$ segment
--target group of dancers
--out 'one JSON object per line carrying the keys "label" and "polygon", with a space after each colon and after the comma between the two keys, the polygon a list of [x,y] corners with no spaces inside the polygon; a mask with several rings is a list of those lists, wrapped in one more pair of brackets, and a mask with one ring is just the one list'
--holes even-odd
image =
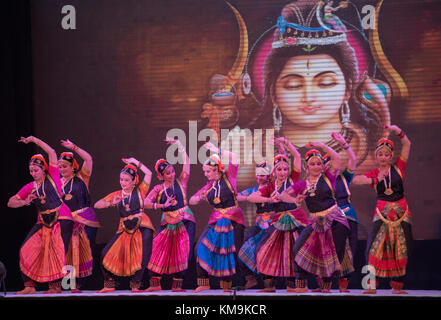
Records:
{"label": "group of dancers", "polygon": [[[134,158],[121,159],[125,164],[119,175],[121,189],[111,193],[92,205],[88,185],[92,173],[93,161],[90,154],[67,139],[61,141],[62,146],[70,150],[57,155],[53,148],[36,137],[20,138],[19,143],[34,143],[47,153],[48,163],[42,153],[32,156],[28,166],[33,180],[8,200],[8,206],[14,208],[32,204],[38,209],[38,220],[25,239],[20,250],[20,267],[25,287],[16,294],[34,294],[38,283],[48,283],[48,293],[61,293],[62,278],[66,276],[65,265],[73,266],[76,286],[70,289],[79,294],[86,278],[92,274],[95,239],[99,224],[94,209],[116,207],[120,217],[119,228],[101,252],[100,264],[104,278],[104,287],[98,293],[115,292],[122,277],[129,277],[131,290],[135,292],[162,291],[161,276],[173,276],[171,291],[176,292],[186,291],[181,287],[191,259],[195,254],[197,267],[197,285],[193,293],[211,289],[210,277],[219,278],[221,290],[231,292],[233,276],[238,272],[245,277],[245,289],[257,286],[257,278],[262,276],[264,285],[262,292],[275,292],[276,278],[285,278],[287,292],[302,293],[308,291],[307,273],[314,275],[320,286],[313,291],[330,293],[333,278],[338,277],[339,292],[348,292],[348,278],[354,270],[352,257],[357,243],[357,215],[351,203],[350,183],[369,185],[377,192],[377,203],[366,249],[366,263],[374,266],[376,278],[391,278],[392,293],[402,294],[407,261],[412,244],[411,217],[404,194],[403,184],[404,172],[410,149],[410,141],[400,128],[394,125],[387,128],[401,139],[401,152],[394,163],[394,143],[386,138],[380,139],[376,146],[377,168],[363,175],[354,175],[356,156],[340,133],[331,135],[347,153],[348,163],[344,168],[338,153],[324,143],[311,141],[306,147],[310,150],[304,155],[305,170],[302,175],[302,156],[286,138],[280,137],[273,139],[281,153],[275,156],[272,163],[262,162],[255,169],[257,186],[241,192],[237,191],[238,162],[235,154],[218,148],[209,142],[204,145],[212,154],[201,166],[208,182],[188,200],[187,187],[190,177],[190,161],[185,149],[179,140],[166,140],[171,144],[176,144],[183,163],[182,173],[176,177],[175,167],[165,159],[158,160],[154,168],[161,183],[150,189],[152,173],[143,163]],[[195,216],[189,206],[195,206],[206,200],[213,208],[207,225],[195,244],[196,226]],[[255,225],[246,229],[243,213],[239,205],[240,200],[256,203],[256,216]],[[159,228],[154,227],[145,211],[159,209],[163,212]],[[150,281],[148,289],[140,290],[145,272],[149,272]],[[371,284],[365,293],[376,294],[376,284]],[[80,168],[74,153],[84,161]],[[221,159],[229,159],[226,168]]]}

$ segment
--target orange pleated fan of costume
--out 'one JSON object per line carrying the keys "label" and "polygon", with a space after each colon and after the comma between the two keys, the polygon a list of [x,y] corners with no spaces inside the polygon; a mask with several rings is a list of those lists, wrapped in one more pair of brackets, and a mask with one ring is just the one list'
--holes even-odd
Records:
{"label": "orange pleated fan of costume", "polygon": [[57,280],[62,278],[63,274],[62,270],[65,264],[65,257],[64,244],[62,240],[60,224],[57,222],[51,229],[44,226],[28,239],[21,249],[20,252],[20,268],[23,273],[31,279],[37,282],[43,283]]}
{"label": "orange pleated fan of costume", "polygon": [[138,228],[134,233],[131,234],[123,231],[119,237],[111,247],[105,256],[102,263],[105,268],[112,273],[118,276],[131,276],[137,271],[141,269],[142,255],[142,236],[141,232]]}

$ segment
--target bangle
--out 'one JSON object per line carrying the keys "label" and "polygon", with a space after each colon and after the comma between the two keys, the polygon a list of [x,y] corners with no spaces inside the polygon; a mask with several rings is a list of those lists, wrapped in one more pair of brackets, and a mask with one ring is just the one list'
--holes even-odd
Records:
{"label": "bangle", "polygon": [[349,144],[345,144],[343,147],[344,150],[346,150],[350,148],[350,145]]}
{"label": "bangle", "polygon": [[153,206],[155,210],[157,209],[156,205],[157,205],[155,202]]}
{"label": "bangle", "polygon": [[141,168],[143,164],[139,161],[138,162],[138,166],[136,167]]}
{"label": "bangle", "polygon": [[72,150],[74,151],[78,150],[78,146],[74,144],[73,145]]}
{"label": "bangle", "polygon": [[402,129],[399,134],[398,133],[398,137],[401,139],[404,138],[405,135]]}

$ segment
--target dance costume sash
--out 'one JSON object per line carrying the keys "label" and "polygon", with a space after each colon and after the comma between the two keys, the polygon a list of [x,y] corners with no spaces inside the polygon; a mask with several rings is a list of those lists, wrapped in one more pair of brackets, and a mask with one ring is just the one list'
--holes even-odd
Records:
{"label": "dance costume sash", "polygon": [[170,224],[177,224],[182,221],[184,220],[188,220],[194,222],[195,222],[193,214],[191,210],[188,206],[186,206],[179,209],[172,211],[164,211],[163,214],[163,218],[161,224],[161,225]]}
{"label": "dance costume sash", "polygon": [[99,228],[100,224],[96,218],[96,215],[94,209],[89,207],[86,207],[72,212],[73,219],[77,222],[94,228]]}
{"label": "dance costume sash", "polygon": [[216,222],[221,219],[227,219],[232,220],[236,222],[245,226],[244,216],[242,211],[240,207],[230,207],[225,209],[221,208],[214,208],[211,215],[208,223],[211,224]]}
{"label": "dance costume sash", "polygon": [[289,211],[279,212],[275,212],[273,215],[272,224],[276,229],[284,231],[292,230],[301,226],[306,226],[308,223],[308,219],[306,214],[302,208],[298,208]]}

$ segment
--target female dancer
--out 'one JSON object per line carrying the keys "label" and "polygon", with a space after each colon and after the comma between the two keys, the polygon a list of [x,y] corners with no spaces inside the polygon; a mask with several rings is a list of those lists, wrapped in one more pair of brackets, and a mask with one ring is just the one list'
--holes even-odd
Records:
{"label": "female dancer", "polygon": [[146,292],[162,290],[160,281],[162,274],[173,274],[172,289],[173,292],[184,292],[182,285],[189,261],[193,254],[193,250],[195,234],[195,219],[193,213],[187,203],[187,186],[190,175],[190,160],[184,148],[179,140],[166,140],[170,144],[177,144],[179,153],[183,160],[183,168],[179,179],[175,179],[175,169],[167,160],[161,159],[156,162],[155,169],[159,178],[163,183],[155,186],[147,196],[144,203],[146,208],[153,209],[161,209],[163,212],[160,230],[157,235],[153,240],[152,254],[148,266],[153,275],[150,280],[150,286]]}
{"label": "female dancer", "polygon": [[[213,206],[213,210],[207,226],[200,237],[196,246],[197,254],[197,272],[198,276],[197,281],[198,287],[193,291],[196,293],[201,291],[210,289],[209,276],[212,276],[221,278],[220,285],[225,292],[231,291],[232,281],[232,276],[236,273],[237,257],[236,253],[242,245],[243,241],[243,234],[245,225],[243,213],[238,205],[236,197],[236,179],[238,170],[237,159],[236,155],[227,151],[222,151],[214,146],[211,142],[207,142],[204,146],[214,154],[207,159],[203,166],[204,174],[208,180],[207,184],[194,195],[190,198],[190,204],[195,205],[206,199]],[[228,157],[229,162],[227,171],[221,162],[218,152],[222,157],[222,152]]]}
{"label": "female dancer", "polygon": [[31,157],[29,164],[30,173],[34,181],[27,184],[15,195],[9,199],[8,207],[16,208],[33,203],[39,212],[37,222],[27,236],[20,250],[20,266],[25,288],[16,294],[34,294],[37,283],[49,283],[49,290],[45,293],[61,293],[61,279],[65,275],[63,269],[66,263],[65,258],[72,235],[73,225],[71,210],[63,202],[61,192],[61,184],[56,152],[51,147],[41,140],[32,136],[26,138],[22,137],[19,141],[26,144],[35,143],[47,153],[49,158],[49,166],[41,154],[37,154]]}
{"label": "female dancer", "polygon": [[[329,293],[331,288],[333,275],[343,276],[353,271],[348,241],[349,233],[349,225],[345,216],[336,203],[334,192],[336,175],[340,167],[340,159],[337,153],[325,144],[320,142],[316,142],[306,145],[311,148],[320,148],[328,153],[331,159],[330,169],[324,171],[324,162],[320,151],[313,149],[305,154],[307,178],[291,187],[288,191],[279,197],[285,201],[298,203],[304,199],[310,214],[310,223],[302,232],[294,247],[294,256],[296,276],[296,292],[307,292],[306,281],[307,272],[314,274],[322,279],[321,292]],[[291,199],[290,194],[296,195],[296,199]]]}
{"label": "female dancer", "polygon": [[[341,148],[346,151],[348,160],[346,169],[337,176],[335,186],[335,193],[337,204],[346,216],[350,229],[349,241],[352,255],[354,258],[358,239],[358,220],[356,212],[351,203],[351,194],[349,188],[351,182],[356,168],[356,158],[355,154],[350,146],[346,141],[342,135],[336,134],[331,136],[339,143]],[[348,292],[347,288],[348,284],[348,277],[346,276],[339,279],[339,286],[340,292]],[[325,154],[324,161],[326,168],[329,168],[330,158],[328,154]]]}
{"label": "female dancer", "polygon": [[287,291],[292,292],[295,287],[294,276],[295,278],[292,250],[302,228],[307,225],[308,221],[306,213],[294,203],[287,203],[280,200],[279,195],[290,187],[293,183],[299,179],[301,167],[301,156],[293,145],[285,138],[277,138],[286,145],[288,149],[294,157],[293,168],[289,177],[289,169],[288,158],[284,155],[278,155],[274,158],[273,165],[273,175],[276,177],[274,181],[248,197],[248,201],[253,202],[268,202],[273,203],[274,214],[272,219],[271,226],[258,246],[256,256],[257,266],[257,270],[264,275],[264,288],[262,292],[275,292],[275,277],[283,277],[287,278]]}
{"label": "female dancer", "polygon": [[[246,281],[245,288],[248,289],[253,287],[258,284],[254,273],[257,273],[256,258],[256,248],[263,236],[270,226],[272,218],[272,206],[268,202],[264,203],[256,203],[256,224],[246,232],[243,245],[240,249],[238,255],[239,259],[244,263],[247,268],[243,268]],[[243,191],[237,195],[237,201],[247,201],[249,196],[260,189],[265,187],[270,182],[271,168],[269,164],[265,161],[262,161],[256,168],[256,179],[258,186]]]}
{"label": "female dancer", "polygon": [[[94,207],[98,209],[107,208],[112,206],[116,206],[120,215],[120,222],[118,230],[114,237],[110,240],[104,248],[101,255],[102,269],[104,276],[104,288],[97,293],[114,292],[117,284],[116,277],[131,277],[130,286],[133,292],[141,292],[139,288],[141,284],[143,275],[151,254],[152,244],[152,239],[155,233],[155,230],[148,216],[143,212],[144,200],[147,194],[151,180],[151,171],[139,161],[133,158],[121,159],[127,165],[121,170],[120,177],[121,190],[113,192],[97,202]],[[138,167],[144,174],[144,178],[137,188],[139,178],[138,172]]]}
{"label": "female dancer", "polygon": [[72,152],[65,152],[61,153],[58,163],[61,176],[63,201],[70,209],[75,222],[71,242],[66,259],[67,264],[74,266],[77,279],[75,288],[71,288],[72,293],[80,293],[80,288],[84,283],[86,278],[92,274],[93,262],[93,251],[97,230],[100,226],[96,216],[95,212],[91,206],[91,201],[88,187],[92,171],[93,161],[89,153],[75,145],[69,140],[62,140],[61,145],[75,152],[84,160],[81,170]]}
{"label": "female dancer", "polygon": [[[392,162],[394,145],[392,141],[387,139],[379,139],[376,148],[376,160],[379,167],[363,175],[358,175],[353,178],[353,184],[368,184],[377,191],[377,203],[372,226],[367,240],[367,260],[375,269],[375,277],[392,278],[391,285],[393,294],[405,294],[406,292],[402,290],[408,257],[410,256],[413,241],[411,223],[411,216],[404,193],[404,172],[410,152],[410,140],[399,127],[391,124],[387,129],[397,134],[402,143],[401,153],[393,165]],[[376,289],[371,287],[364,293],[376,293]]]}

